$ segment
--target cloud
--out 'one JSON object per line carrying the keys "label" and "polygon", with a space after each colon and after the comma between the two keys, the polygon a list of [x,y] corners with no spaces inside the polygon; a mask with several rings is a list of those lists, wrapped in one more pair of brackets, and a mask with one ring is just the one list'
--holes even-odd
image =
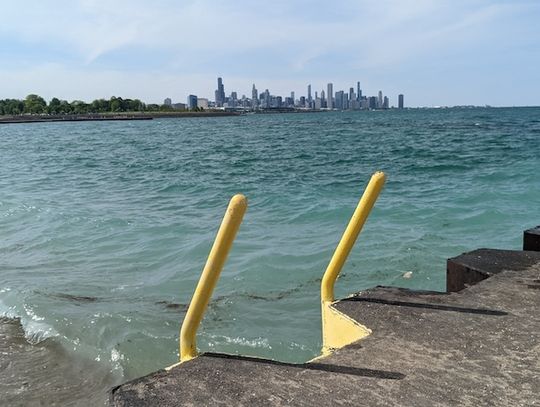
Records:
{"label": "cloud", "polygon": [[[246,94],[254,81],[260,87],[276,87],[275,92],[285,92],[279,87],[294,83],[303,87],[310,82],[318,89],[330,81],[348,86],[358,80],[365,82],[394,82],[409,80],[416,73],[466,60],[482,66],[486,56],[509,55],[518,44],[534,49],[540,38],[536,22],[540,9],[538,3],[523,0],[509,1],[474,0],[449,2],[430,0],[344,0],[337,3],[302,0],[293,1],[277,0],[271,2],[192,0],[126,1],[80,0],[47,2],[28,0],[23,14],[15,3],[5,3],[0,16],[0,37],[9,59],[1,61],[5,74],[22,79],[21,86],[31,83],[45,90],[51,85],[36,78],[23,78],[16,72],[42,71],[42,78],[55,79],[51,66],[67,77],[77,77],[82,82],[71,84],[81,92],[79,98],[86,97],[86,83],[98,79],[115,89],[127,89],[133,84],[133,93],[142,92],[134,78],[156,86],[165,86],[160,78],[165,78],[179,88],[183,88],[184,78],[193,78],[193,91],[212,97],[215,78],[219,73],[232,86],[238,78],[245,79]],[[140,97],[154,98],[169,91],[167,87],[154,90],[142,85],[148,92]],[[519,56],[530,64],[536,62],[532,54],[523,51]],[[39,55],[38,63],[28,67],[28,55]],[[9,44],[14,41],[25,46],[17,52],[16,45],[9,51]],[[202,89],[203,77],[207,87]]]}
{"label": "cloud", "polygon": [[243,55],[251,50],[292,48],[303,50],[295,60],[283,61],[286,66],[302,69],[311,59],[329,52],[350,50],[352,56],[360,54],[374,66],[387,61],[389,55],[403,58],[408,55],[400,50],[423,46],[426,38],[434,38],[438,32],[450,32],[460,34],[453,27],[468,19],[475,18],[476,23],[482,23],[475,15],[481,15],[488,21],[486,11],[498,8],[492,5],[472,7],[451,7],[444,3],[424,0],[408,1],[347,1],[329,6],[322,2],[301,2],[294,6],[295,2],[277,1],[270,3],[199,1],[173,2],[157,2],[116,0],[112,8],[109,0],[83,0],[85,1],[57,2],[57,7],[51,7],[50,3],[31,1],[26,14],[21,15],[19,7],[11,6],[4,10],[3,31],[10,32],[36,44],[63,44],[80,57],[82,62],[89,64],[104,55],[127,46],[155,48],[184,55],[187,60],[193,52],[205,51],[227,56]]}

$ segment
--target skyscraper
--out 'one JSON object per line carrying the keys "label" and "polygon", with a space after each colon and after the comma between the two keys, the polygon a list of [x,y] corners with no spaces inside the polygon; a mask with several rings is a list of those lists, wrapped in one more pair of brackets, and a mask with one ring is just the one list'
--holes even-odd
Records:
{"label": "skyscraper", "polygon": [[215,92],[215,96],[216,106],[221,107],[222,107],[225,101],[225,94],[223,82],[221,77],[218,77],[218,87],[216,91]]}
{"label": "skyscraper", "polygon": [[398,107],[399,109],[403,109],[404,107],[404,96],[403,94],[399,94],[398,97]]}
{"label": "skyscraper", "polygon": [[344,108],[344,90],[343,92],[342,90],[335,93],[334,107],[339,110],[343,110]]}
{"label": "skyscraper", "polygon": [[360,82],[358,80],[357,85],[357,92],[356,97],[357,95],[357,99],[359,102],[362,98],[362,94],[360,86]]}
{"label": "skyscraper", "polygon": [[229,99],[228,100],[228,106],[231,107],[237,107],[237,102],[238,98],[237,96],[237,92],[231,92],[231,95]]}
{"label": "skyscraper", "polygon": [[377,108],[383,108],[383,95],[382,91],[379,91],[378,94]]}
{"label": "skyscraper", "polygon": [[187,99],[187,108],[191,110],[197,108],[197,99],[198,99],[196,95],[189,95]]}
{"label": "skyscraper", "polygon": [[262,107],[269,108],[270,106],[270,94],[268,89],[266,89],[264,93],[264,106]]}
{"label": "skyscraper", "polygon": [[312,108],[311,107],[312,102],[311,89],[311,84],[309,84],[307,90],[308,96],[307,94],[307,99],[308,107]]}
{"label": "skyscraper", "polygon": [[327,108],[329,109],[333,109],[334,105],[333,104],[333,85],[332,83],[328,83],[327,88]]}
{"label": "skyscraper", "polygon": [[258,107],[258,92],[255,86],[255,84],[253,84],[252,91],[252,106],[254,109]]}

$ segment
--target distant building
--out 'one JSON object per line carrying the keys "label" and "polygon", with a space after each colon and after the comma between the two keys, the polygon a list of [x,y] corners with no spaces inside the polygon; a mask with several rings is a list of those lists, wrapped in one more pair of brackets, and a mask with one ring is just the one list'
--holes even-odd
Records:
{"label": "distant building", "polygon": [[186,104],[184,103],[175,103],[171,105],[172,108],[176,110],[185,110],[186,108]]}
{"label": "distant building", "polygon": [[358,100],[354,99],[353,99],[349,101],[349,109],[352,110],[360,110],[361,106],[361,104]]}
{"label": "distant building", "polygon": [[383,95],[382,91],[379,91],[378,93],[377,108],[383,108]]}
{"label": "distant building", "polygon": [[368,98],[364,96],[360,101],[360,108],[363,109],[368,109],[370,108],[369,104],[369,100]]}
{"label": "distant building", "polygon": [[165,98],[163,104],[167,106],[172,106],[172,100],[169,98]]}
{"label": "distant building", "polygon": [[404,96],[403,94],[399,94],[398,97],[398,107],[399,109],[403,109],[404,107]]}
{"label": "distant building", "polygon": [[223,82],[221,77],[218,77],[217,82],[218,80],[218,87],[216,91],[215,92],[215,96],[216,106],[221,107],[222,107],[225,102],[225,94]]}
{"label": "distant building", "polygon": [[388,109],[389,107],[389,98],[386,96],[384,96],[383,103],[383,109]]}
{"label": "distant building", "polygon": [[199,108],[208,109],[208,104],[209,106],[208,99],[206,98],[197,98],[197,107]]}
{"label": "distant building", "polygon": [[343,92],[342,90],[335,93],[334,108],[338,109],[339,110],[343,110],[344,108],[344,90]]}
{"label": "distant building", "polygon": [[327,107],[328,109],[332,109],[334,108],[333,99],[333,85],[332,83],[328,83],[327,88]]}
{"label": "distant building", "polygon": [[251,107],[251,103],[250,99],[249,99],[243,94],[241,99],[240,102],[240,106],[244,108],[248,108]]}
{"label": "distant building", "polygon": [[252,108],[255,109],[258,107],[258,92],[255,86],[255,84],[253,84],[252,91]]}
{"label": "distant building", "polygon": [[378,107],[378,98],[374,96],[372,96],[368,98],[368,105],[369,109],[377,109]]}
{"label": "distant building", "polygon": [[264,102],[263,106],[264,108],[268,108],[271,106],[271,102],[270,93],[268,89],[266,89],[263,95],[264,96],[263,100]]}
{"label": "distant building", "polygon": [[237,103],[238,101],[237,92],[231,92],[231,94],[229,98],[227,98],[227,106],[230,107],[234,108],[237,107],[238,103]]}
{"label": "distant building", "polygon": [[357,100],[360,102],[362,99],[362,93],[360,85],[360,83],[358,80],[357,85]]}
{"label": "distant building", "polygon": [[198,99],[196,95],[189,95],[187,99],[187,108],[191,110],[191,109],[195,109],[197,106],[197,99]]}

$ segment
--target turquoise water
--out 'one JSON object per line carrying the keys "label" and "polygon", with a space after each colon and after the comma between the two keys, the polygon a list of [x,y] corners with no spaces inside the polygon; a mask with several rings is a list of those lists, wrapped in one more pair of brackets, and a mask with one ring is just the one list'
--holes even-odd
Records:
{"label": "turquoise water", "polygon": [[[388,181],[335,287],[338,297],[376,285],[395,285],[426,289],[445,290],[445,259],[478,247],[520,249],[522,230],[539,224],[540,192],[540,108],[514,108],[506,109],[450,109],[267,115],[248,115],[240,117],[168,119],[134,122],[93,122],[4,125],[0,127],[0,316],[19,318],[30,343],[59,342],[74,359],[88,360],[112,373],[114,384],[177,362],[179,327],[230,196],[241,191],[249,198],[249,208],[198,335],[200,350],[247,354],[300,363],[317,355],[320,348],[319,284],[323,272],[372,172],[380,170],[387,172]],[[403,274],[410,271],[413,278],[403,279]]]}

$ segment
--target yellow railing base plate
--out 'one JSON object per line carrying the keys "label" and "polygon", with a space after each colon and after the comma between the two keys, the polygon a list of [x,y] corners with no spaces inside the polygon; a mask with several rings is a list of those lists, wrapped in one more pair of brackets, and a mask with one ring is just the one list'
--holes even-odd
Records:
{"label": "yellow railing base plate", "polygon": [[323,343],[322,356],[328,356],[334,349],[339,349],[366,337],[373,332],[350,317],[334,308],[332,302],[322,302],[322,309],[323,337]]}

